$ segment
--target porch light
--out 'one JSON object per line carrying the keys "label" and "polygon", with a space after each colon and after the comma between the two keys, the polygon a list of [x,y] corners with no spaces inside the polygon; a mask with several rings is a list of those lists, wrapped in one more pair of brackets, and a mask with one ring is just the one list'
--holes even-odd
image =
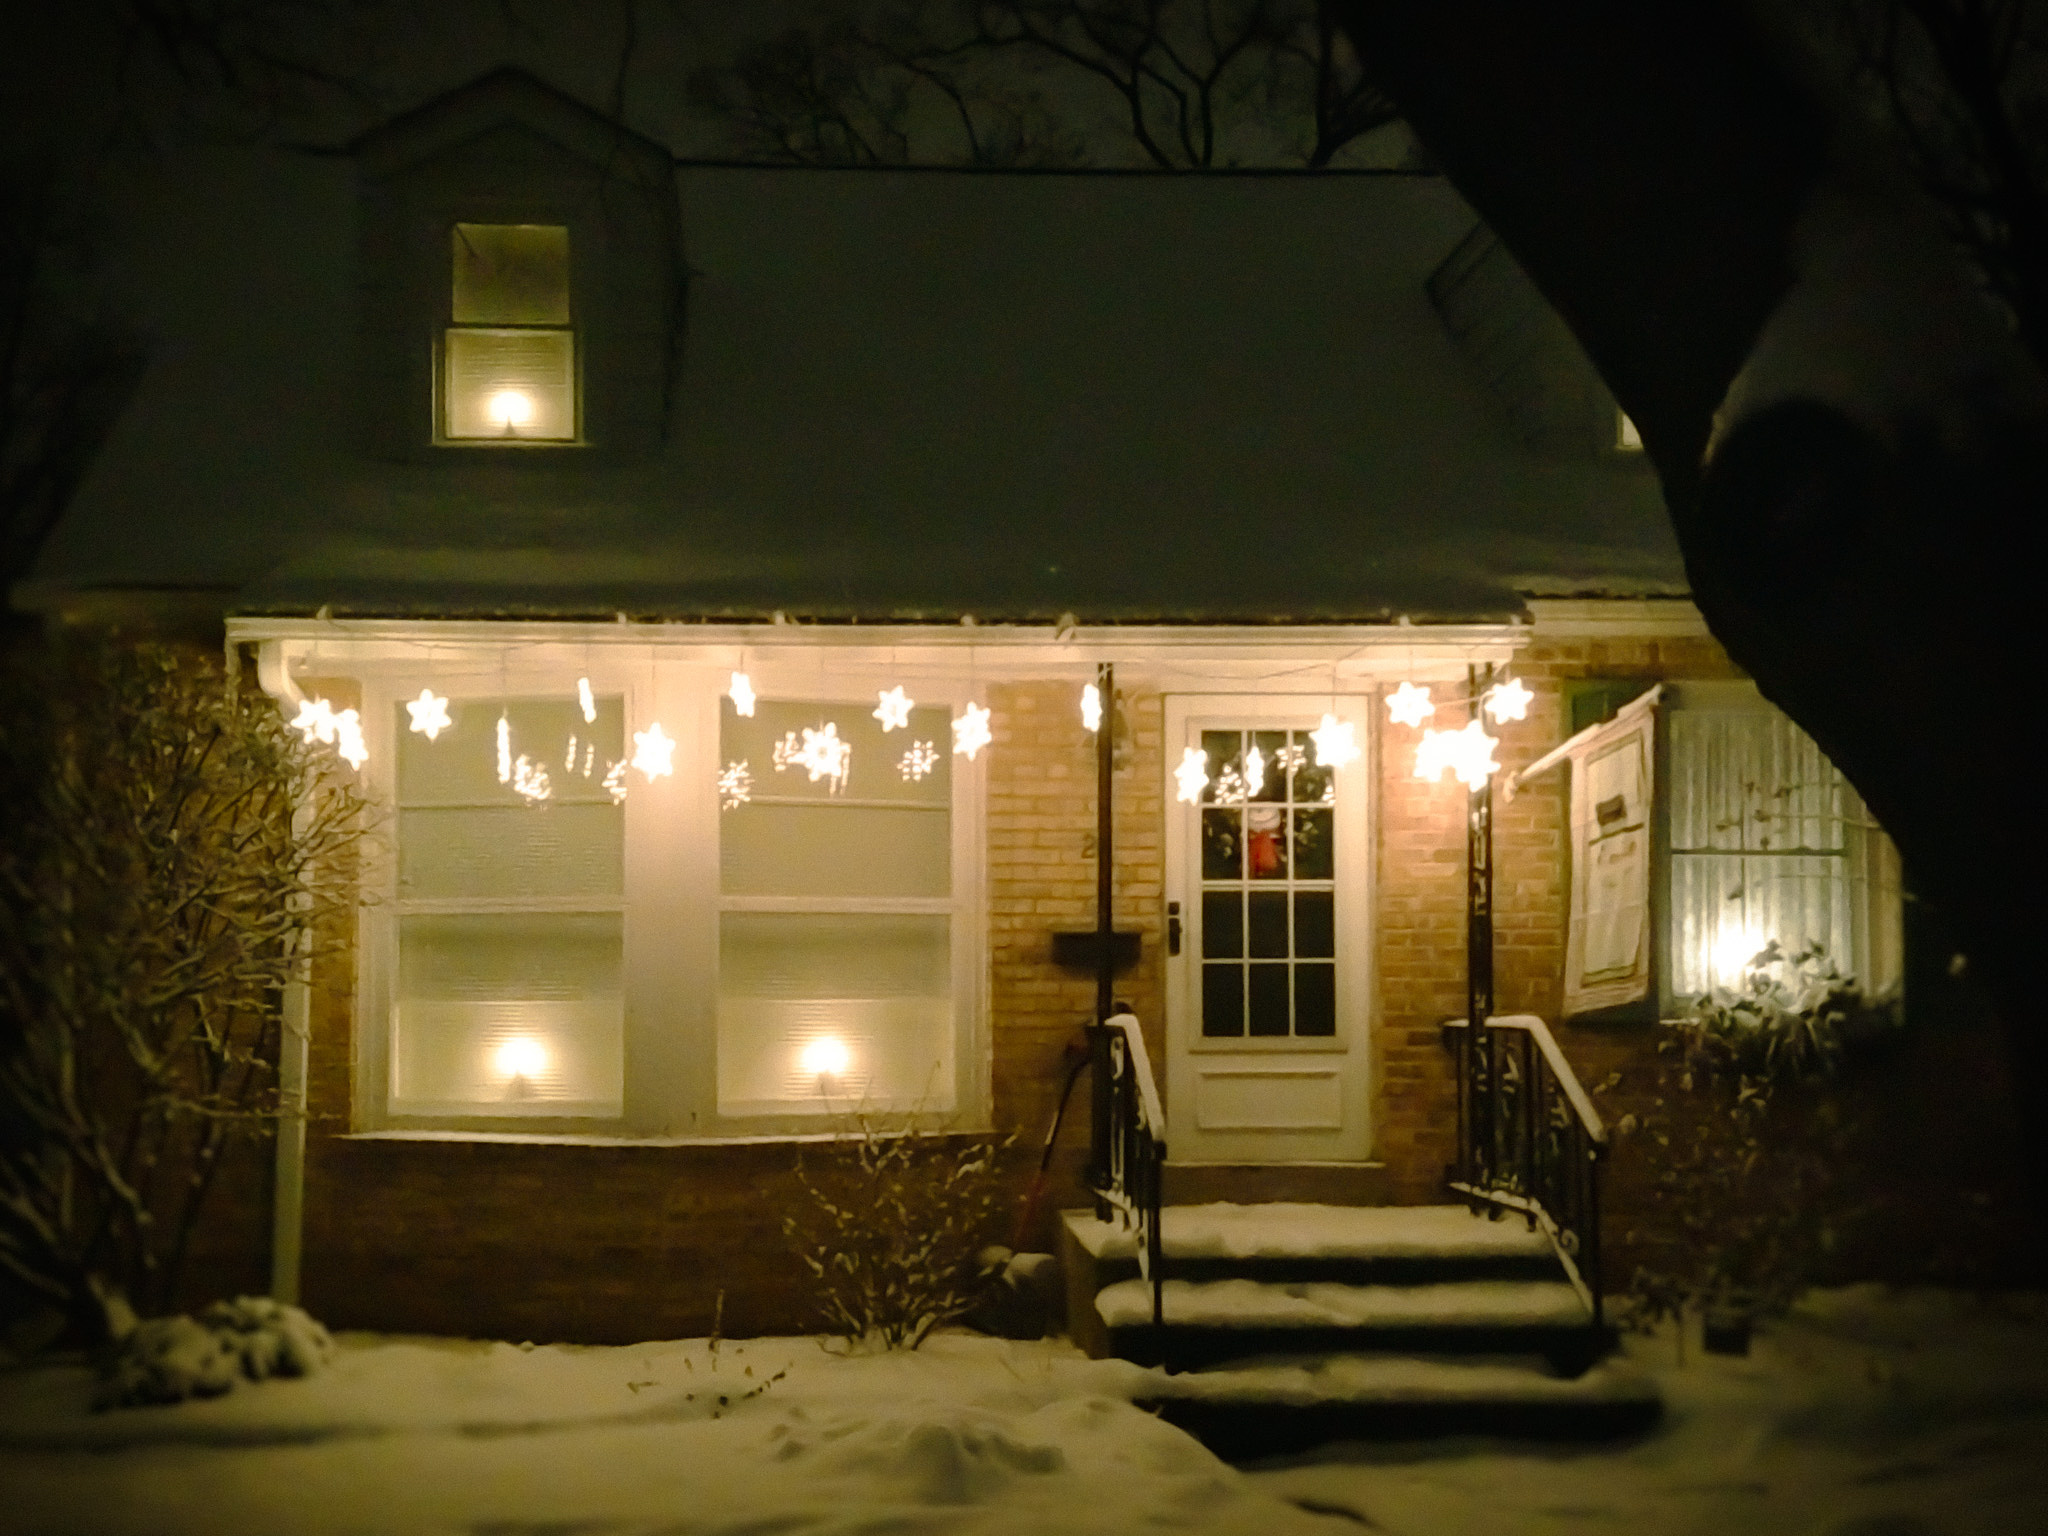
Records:
{"label": "porch light", "polygon": [[878,693],[878,706],[872,713],[885,734],[897,728],[907,728],[914,702],[900,685],[889,690]]}
{"label": "porch light", "polygon": [[1482,702],[1482,709],[1497,722],[1518,721],[1525,719],[1534,695],[1518,678],[1508,678],[1487,691]]}
{"label": "porch light", "polygon": [[962,714],[952,719],[953,750],[956,755],[965,755],[971,762],[981,749],[992,741],[992,733],[989,727],[990,712],[987,708],[970,702],[964,708]]}
{"label": "porch light", "polygon": [[649,782],[658,777],[669,776],[673,773],[672,757],[677,743],[667,736],[658,721],[652,723],[647,730],[634,732],[635,750],[630,766],[642,772]]}
{"label": "porch light", "polygon": [[847,1046],[836,1037],[824,1036],[812,1040],[803,1047],[799,1059],[801,1071],[806,1075],[817,1078],[822,1089],[830,1080],[844,1078],[850,1065],[851,1056]]}
{"label": "porch light", "polygon": [[728,694],[734,706],[737,715],[747,718],[754,717],[756,698],[748,673],[737,670],[731,673]]}
{"label": "porch light", "polygon": [[1740,983],[1751,962],[1765,947],[1765,942],[1745,926],[1721,928],[1712,941],[1710,959],[1713,979],[1719,986],[1732,987]]}
{"label": "porch light", "polygon": [[1433,715],[1435,707],[1427,687],[1419,687],[1405,680],[1386,700],[1391,718],[1397,723],[1416,728]]}
{"label": "porch light", "polygon": [[1102,700],[1098,684],[1090,683],[1083,686],[1080,698],[1080,716],[1085,729],[1092,733],[1099,731],[1102,717]]}
{"label": "porch light", "polygon": [[[1352,722],[1340,720],[1332,713],[1325,713],[1317,730],[1308,733],[1315,748],[1317,766],[1334,769],[1340,768],[1356,760],[1362,754],[1356,740]],[[1424,697],[1426,703],[1426,690],[1422,690]]]}
{"label": "porch light", "polygon": [[487,401],[486,414],[505,436],[517,436],[519,429],[532,420],[534,413],[533,399],[525,392],[514,389],[502,389],[492,394]]}
{"label": "porch light", "polygon": [[1206,754],[1199,747],[1188,747],[1184,751],[1181,763],[1174,771],[1178,801],[1191,804],[1199,803],[1203,792],[1209,782]]}
{"label": "porch light", "polygon": [[549,1063],[548,1052],[541,1042],[530,1037],[521,1036],[507,1040],[498,1047],[494,1055],[494,1065],[499,1075],[509,1080],[524,1079],[530,1081],[545,1073]]}
{"label": "porch light", "polygon": [[423,688],[417,699],[407,702],[406,707],[410,716],[410,731],[427,737],[428,741],[435,741],[442,730],[449,728],[451,723],[448,711],[448,699],[434,695],[430,689]]}

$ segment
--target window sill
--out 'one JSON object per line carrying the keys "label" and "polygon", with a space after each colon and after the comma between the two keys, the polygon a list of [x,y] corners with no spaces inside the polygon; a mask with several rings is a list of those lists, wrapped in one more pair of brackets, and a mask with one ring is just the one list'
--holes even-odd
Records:
{"label": "window sill", "polygon": [[[825,1143],[858,1139],[859,1133],[815,1132],[643,1137],[584,1133],[511,1132],[406,1128],[346,1133],[337,1139],[364,1142],[443,1143],[487,1143],[534,1146],[642,1148],[711,1148],[753,1145]],[[969,1137],[998,1134],[989,1128],[949,1128],[922,1132],[929,1135]]]}

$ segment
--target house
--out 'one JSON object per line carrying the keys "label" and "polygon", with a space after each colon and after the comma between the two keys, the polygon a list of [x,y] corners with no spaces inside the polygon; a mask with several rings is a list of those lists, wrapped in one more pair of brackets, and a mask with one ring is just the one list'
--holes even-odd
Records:
{"label": "house", "polygon": [[[780,1233],[804,1149],[867,1110],[1038,1139],[1057,1107],[1066,1047],[1093,1018],[1098,732],[1112,749],[1114,928],[1136,939],[1115,993],[1137,1016],[1169,1122],[1168,1198],[1431,1204],[1458,1154],[1458,1090],[1440,1024],[1467,1012],[1467,788],[1415,770],[1424,730],[1481,719],[1517,792],[1492,800],[1493,1009],[1547,1020],[1586,1070],[1771,937],[1819,938],[1876,992],[1903,975],[1897,861],[1818,751],[1739,676],[1692,609],[1653,481],[1583,359],[1448,184],[1432,176],[983,175],[691,165],[520,73],[495,74],[319,159],[233,146],[189,151],[170,193],[136,203],[124,280],[157,337],[153,363],[19,601],[85,618],[167,593],[226,618],[226,640],[293,714],[357,712],[338,740],[382,815],[354,931],[313,976],[287,1077],[310,1120],[280,1140],[265,1233],[218,1264],[256,1263],[335,1326],[597,1341],[756,1331],[804,1327],[803,1282]],[[1069,1129],[1056,1204],[1078,1205],[1082,1131]],[[1479,716],[1484,687],[1526,689],[1521,718]],[[1527,770],[1583,730],[1572,775]],[[1436,715],[1389,714],[1427,687]]]}

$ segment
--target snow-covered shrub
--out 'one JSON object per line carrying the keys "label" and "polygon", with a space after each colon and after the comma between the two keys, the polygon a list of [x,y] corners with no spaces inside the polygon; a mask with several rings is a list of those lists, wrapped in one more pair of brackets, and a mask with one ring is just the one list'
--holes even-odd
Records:
{"label": "snow-covered shrub", "polygon": [[139,1322],[105,1354],[94,1398],[95,1408],[171,1403],[225,1393],[242,1380],[308,1376],[318,1371],[332,1355],[333,1344],[327,1330],[302,1309],[267,1298],[246,1296],[214,1303],[196,1318],[182,1314]]}
{"label": "snow-covered shrub", "polygon": [[0,976],[0,1222],[0,1306],[19,1316],[39,1309],[64,1320],[74,1343],[95,1344],[119,1334],[129,1301],[144,1314],[168,1310],[184,1254],[223,1157],[236,1142],[268,1134],[279,1112],[276,1071],[284,989],[302,958],[306,939],[349,903],[363,803],[337,771],[333,751],[307,745],[261,692],[225,675],[219,663],[156,645],[75,639],[9,648],[0,660]]}
{"label": "snow-covered shrub", "polygon": [[1871,1056],[1898,1030],[1892,1010],[1867,1003],[1855,981],[1839,972],[1816,942],[1788,956],[1774,940],[1750,961],[1737,987],[1713,990],[1683,1018],[1666,1023],[1650,1106],[1641,1116],[1623,1116],[1621,1129],[1650,1166],[1650,1206],[1627,1240],[1652,1256],[1638,1264],[1630,1284],[1631,1319],[1645,1328],[1695,1312],[1730,1312],[1757,1319],[1781,1315],[1796,1302],[1849,1225],[1869,1212],[1849,1191],[1863,1124],[1840,1087],[1843,1069]]}
{"label": "snow-covered shrub", "polygon": [[991,1280],[981,1257],[1004,1223],[1009,1186],[1000,1164],[1009,1139],[881,1128],[867,1117],[854,1117],[850,1133],[820,1150],[807,1152],[796,1173],[805,1198],[783,1224],[798,1257],[816,1282],[817,1303],[824,1330],[851,1343],[915,1349],[934,1328],[969,1311]]}

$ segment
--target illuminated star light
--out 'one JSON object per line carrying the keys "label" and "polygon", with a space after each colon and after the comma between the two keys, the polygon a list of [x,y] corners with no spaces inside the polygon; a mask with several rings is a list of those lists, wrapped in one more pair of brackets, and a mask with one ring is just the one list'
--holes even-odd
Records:
{"label": "illuminated star light", "polygon": [[1244,796],[1248,799],[1257,798],[1263,791],[1266,778],[1266,762],[1255,742],[1246,752],[1243,759]]}
{"label": "illuminated star light", "polygon": [[790,757],[790,762],[805,769],[811,782],[816,782],[821,778],[829,778],[829,791],[837,795],[850,773],[851,744],[838,736],[835,722],[827,722],[821,729],[803,728],[801,747]]}
{"label": "illuminated star light", "polygon": [[1173,774],[1177,787],[1177,800],[1186,803],[1198,803],[1209,781],[1206,755],[1199,747],[1189,747],[1184,750],[1182,761]]}
{"label": "illuminated star light", "polygon": [[429,741],[435,741],[441,731],[450,727],[451,723],[448,708],[449,700],[435,695],[430,689],[423,688],[417,699],[407,702],[405,706],[410,714],[410,731],[427,737]]}
{"label": "illuminated star light", "polygon": [[634,733],[635,751],[630,765],[641,772],[649,782],[658,777],[668,776],[673,773],[672,759],[677,743],[667,736],[658,721],[650,724],[648,729]]}
{"label": "illuminated star light", "polygon": [[743,759],[726,764],[718,776],[717,783],[721,811],[728,811],[750,801],[753,780],[748,762]]}
{"label": "illuminated star light", "polygon": [[934,743],[927,740],[915,741],[899,762],[899,775],[906,781],[920,781],[933,771],[939,756]]}
{"label": "illuminated star light", "polygon": [[1488,691],[1482,702],[1482,709],[1497,722],[1519,721],[1525,718],[1534,695],[1518,678],[1509,678]]}
{"label": "illuminated star light", "polygon": [[906,694],[901,686],[878,694],[878,707],[872,712],[885,734],[897,728],[907,728],[913,701]]}
{"label": "illuminated star light", "polygon": [[1415,774],[1418,779],[1439,781],[1443,772],[1447,768],[1470,789],[1479,789],[1500,766],[1493,758],[1499,741],[1486,733],[1480,721],[1473,720],[1457,731],[1426,731],[1417,753]]}
{"label": "illuminated star light", "polygon": [[530,802],[544,801],[551,796],[551,781],[545,767],[522,754],[515,760],[512,786],[515,792]]}
{"label": "illuminated star light", "polygon": [[334,717],[337,752],[354,769],[360,769],[369,756],[358,713],[354,708],[339,711]]}
{"label": "illuminated star light", "polygon": [[1309,734],[1315,750],[1315,759],[1318,766],[1334,769],[1342,767],[1356,760],[1362,753],[1357,743],[1353,724],[1349,721],[1339,720],[1332,712],[1322,715],[1320,727]]}
{"label": "illuminated star light", "polygon": [[1080,715],[1085,729],[1092,733],[1099,731],[1102,713],[1102,701],[1098,684],[1091,683],[1084,686],[1080,698]]}
{"label": "illuminated star light", "polygon": [[973,760],[981,749],[992,742],[992,733],[989,726],[990,712],[987,708],[970,702],[965,707],[962,714],[952,719],[953,752]]}
{"label": "illuminated star light", "polygon": [[354,768],[359,768],[369,757],[358,712],[351,708],[336,712],[325,699],[302,700],[299,712],[289,725],[300,732],[304,741],[310,745],[315,741],[336,746],[338,754]]}
{"label": "illuminated star light", "polygon": [[738,716],[749,718],[755,715],[756,695],[749,676],[744,670],[731,672],[728,694]]}
{"label": "illuminated star light", "polygon": [[1435,707],[1427,687],[1418,688],[1412,682],[1404,681],[1386,700],[1391,718],[1397,723],[1412,727],[1419,726],[1433,715]]}
{"label": "illuminated star light", "polygon": [[585,723],[594,723],[596,716],[595,702],[590,681],[587,676],[578,678],[578,700]]}

